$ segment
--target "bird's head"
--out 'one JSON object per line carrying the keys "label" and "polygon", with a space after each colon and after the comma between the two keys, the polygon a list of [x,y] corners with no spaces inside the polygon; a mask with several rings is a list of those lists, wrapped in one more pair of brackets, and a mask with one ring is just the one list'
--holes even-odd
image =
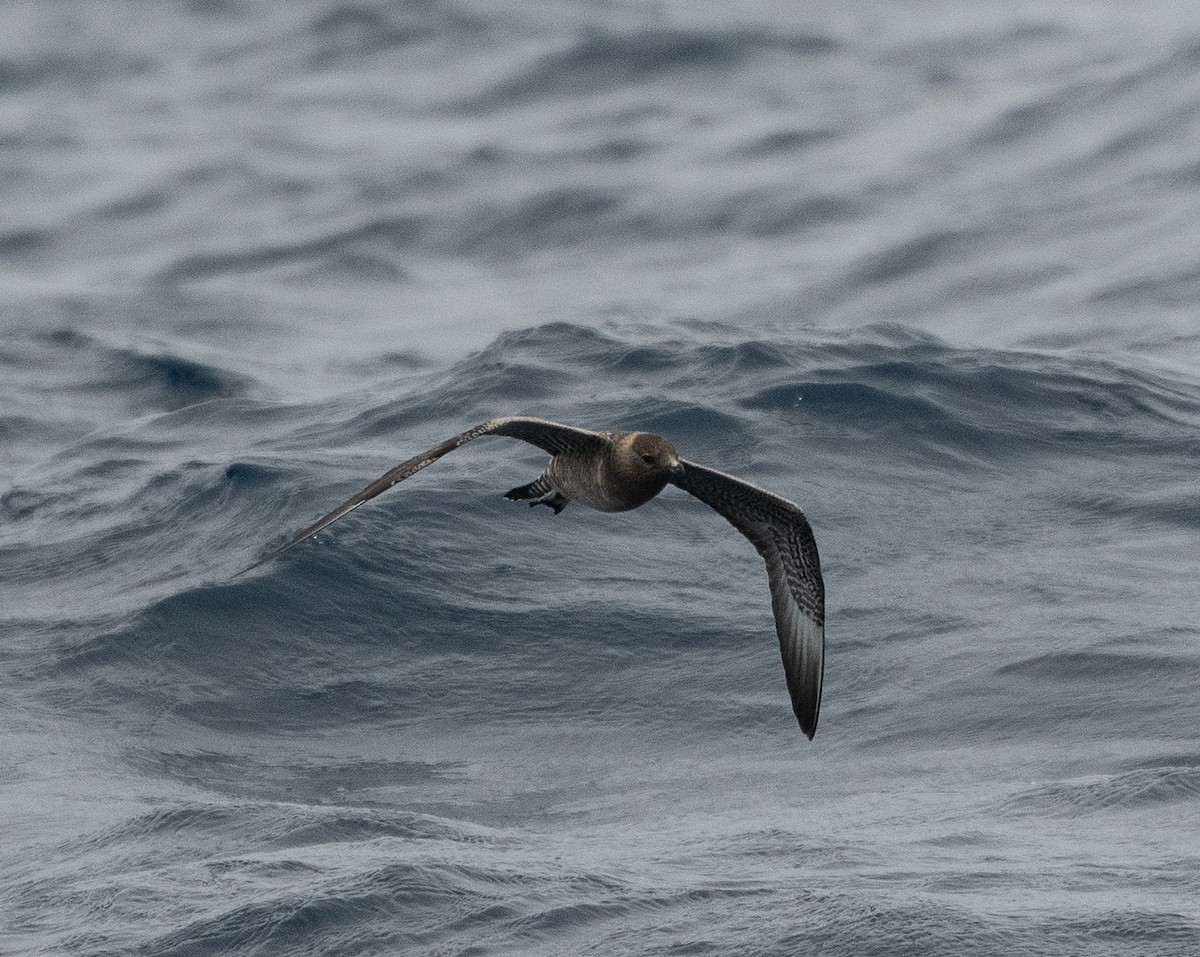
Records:
{"label": "bird's head", "polygon": [[655,477],[664,481],[681,473],[683,467],[677,452],[672,444],[661,436],[649,433],[635,433],[629,451],[631,466],[637,475],[647,478]]}

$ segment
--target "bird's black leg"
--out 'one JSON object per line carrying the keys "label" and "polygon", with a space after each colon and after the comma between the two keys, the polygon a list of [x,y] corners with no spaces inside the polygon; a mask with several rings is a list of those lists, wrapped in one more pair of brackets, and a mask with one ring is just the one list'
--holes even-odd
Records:
{"label": "bird's black leg", "polygon": [[571,500],[554,489],[544,474],[533,482],[510,490],[503,496],[508,500],[530,500],[530,506],[545,505],[553,510],[556,515],[560,513]]}
{"label": "bird's black leg", "polygon": [[553,490],[535,501],[531,502],[529,506],[545,505],[553,510],[554,514],[557,515],[569,504],[570,500],[557,491]]}

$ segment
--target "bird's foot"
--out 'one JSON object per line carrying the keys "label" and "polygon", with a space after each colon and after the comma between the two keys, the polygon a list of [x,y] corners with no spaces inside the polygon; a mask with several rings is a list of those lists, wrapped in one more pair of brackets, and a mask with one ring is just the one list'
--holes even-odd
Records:
{"label": "bird's foot", "polygon": [[556,516],[569,504],[570,500],[557,491],[551,491],[551,492],[534,501],[530,502],[530,508],[535,507],[538,505],[544,505],[552,509]]}
{"label": "bird's foot", "polygon": [[510,490],[503,496],[507,499],[515,501],[530,500],[530,506],[545,505],[553,510],[556,515],[560,513],[571,500],[552,487],[544,475],[533,482]]}

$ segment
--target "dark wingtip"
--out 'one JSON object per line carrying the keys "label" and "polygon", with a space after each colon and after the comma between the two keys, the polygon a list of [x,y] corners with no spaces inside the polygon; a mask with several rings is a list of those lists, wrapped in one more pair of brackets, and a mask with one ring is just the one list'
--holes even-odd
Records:
{"label": "dark wingtip", "polygon": [[229,580],[232,581],[244,575],[266,563],[274,555],[269,555],[259,559],[232,575]]}
{"label": "dark wingtip", "polygon": [[808,704],[793,700],[793,711],[801,731],[810,742],[814,739],[817,728],[818,712]]}
{"label": "dark wingtip", "polygon": [[252,563],[233,575],[230,580],[233,580],[270,562],[303,540],[307,536],[302,536],[289,541],[282,545],[263,554]]}

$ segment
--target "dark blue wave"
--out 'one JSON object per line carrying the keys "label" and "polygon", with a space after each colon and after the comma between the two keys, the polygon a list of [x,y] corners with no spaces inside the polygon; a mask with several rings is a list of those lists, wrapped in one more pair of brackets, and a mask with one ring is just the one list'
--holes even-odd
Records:
{"label": "dark blue wave", "polygon": [[[6,951],[39,954],[546,954],[1127,955],[1200,953],[1197,867],[1186,841],[1198,808],[1195,475],[1200,408],[1194,243],[1200,21],[1180,4],[1029,11],[964,6],[932,29],[886,5],[665,9],[656,4],[489,5],[473,0],[332,0],[137,4],[7,4],[2,45],[0,397],[0,883]],[[593,427],[660,431],[691,459],[734,473],[801,504],[814,527],[827,586],[828,654],[820,733],[807,743],[791,717],[762,559],[722,518],[675,487],[628,515],[525,507],[500,497],[546,464],[538,449],[493,437],[470,444],[249,575],[238,571],[399,461],[491,416],[524,412]]]}
{"label": "dark blue wave", "polygon": [[566,49],[541,57],[510,78],[500,83],[469,105],[474,109],[495,109],[546,97],[559,96],[593,96],[602,91],[643,83],[665,76],[711,75],[740,66],[748,59],[776,52],[793,58],[829,54],[839,46],[836,38],[816,33],[779,34],[751,29],[715,31],[664,29],[622,33],[598,33],[580,38]]}

